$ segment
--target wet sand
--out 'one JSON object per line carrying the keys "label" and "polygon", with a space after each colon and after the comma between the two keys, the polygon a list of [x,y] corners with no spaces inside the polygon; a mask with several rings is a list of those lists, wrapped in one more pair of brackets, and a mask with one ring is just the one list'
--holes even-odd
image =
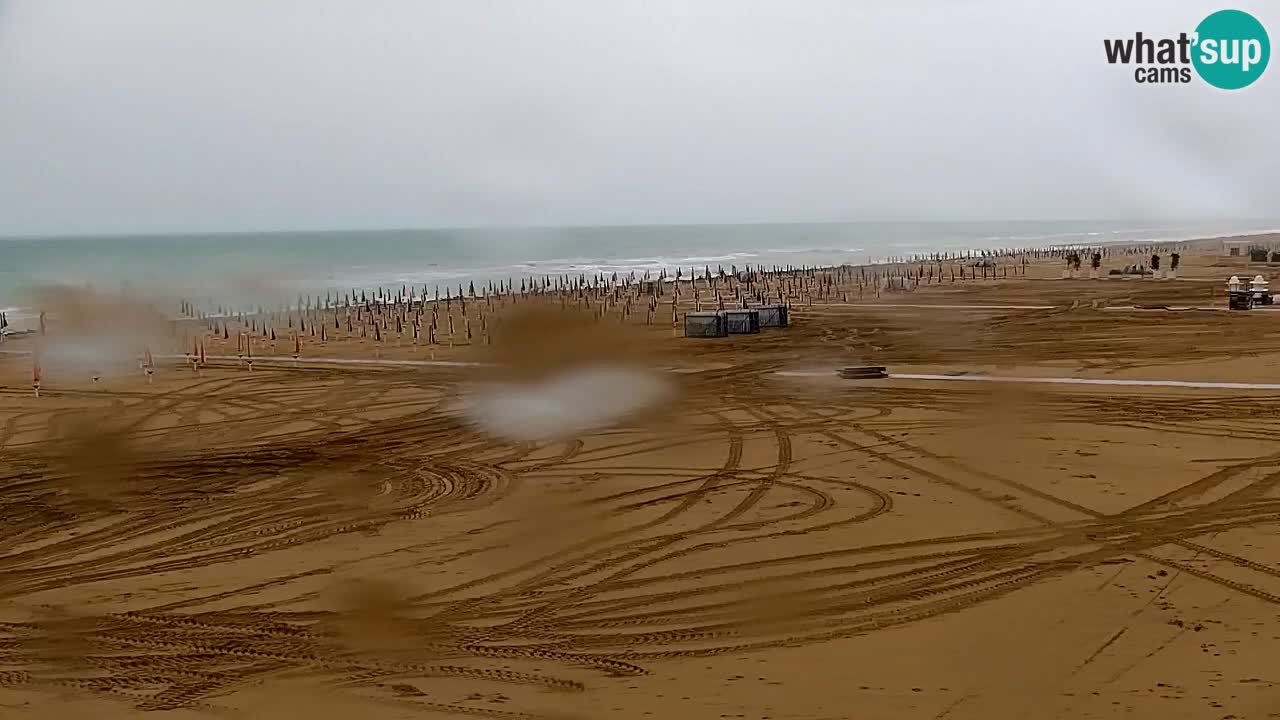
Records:
{"label": "wet sand", "polygon": [[[213,359],[199,372],[162,360],[150,384],[137,373],[100,381],[46,367],[41,398],[33,399],[26,359],[0,357],[0,533],[0,718],[234,717],[767,718],[1262,718],[1279,716],[1280,578],[1280,390],[835,378],[839,365],[883,364],[893,373],[1270,383],[1280,379],[1280,315],[1258,312],[1124,312],[1105,309],[1137,305],[1222,306],[1225,275],[1268,272],[1230,259],[1184,256],[1179,280],[1058,280],[1059,262],[1034,263],[1024,277],[923,283],[908,292],[803,291],[792,301],[793,327],[719,339],[680,338],[667,305],[609,306],[584,354],[668,369],[677,394],[654,411],[616,425],[548,442],[506,442],[468,426],[449,411],[459,387],[492,371],[467,365],[317,364],[307,357],[530,363],[545,372],[559,356],[525,357],[456,333],[454,347],[414,345],[410,336],[350,337],[342,326],[322,343],[305,333],[300,361]],[[293,344],[276,325],[277,345],[257,339],[256,355],[290,355]],[[207,341],[208,354],[235,357],[235,333]],[[482,302],[468,302],[474,332]],[[513,309],[497,302],[486,323]],[[559,299],[525,300],[558,310]]]}

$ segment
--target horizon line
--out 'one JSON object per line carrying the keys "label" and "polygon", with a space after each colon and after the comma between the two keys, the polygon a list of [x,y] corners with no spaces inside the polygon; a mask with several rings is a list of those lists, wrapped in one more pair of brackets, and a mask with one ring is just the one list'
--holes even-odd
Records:
{"label": "horizon line", "polygon": [[921,225],[954,224],[1107,223],[1137,223],[1160,224],[1226,222],[1280,222],[1280,218],[1256,218],[1202,217],[1156,220],[1133,218],[984,219],[945,219],[911,220],[900,219],[690,222],[599,223],[547,225],[478,225],[263,229],[252,230],[195,230],[80,232],[69,233],[0,235],[0,242],[18,240],[129,239],[185,236],[192,237],[227,237],[269,235],[343,234],[366,233],[441,232],[525,231],[702,227],[873,225],[917,224]]}

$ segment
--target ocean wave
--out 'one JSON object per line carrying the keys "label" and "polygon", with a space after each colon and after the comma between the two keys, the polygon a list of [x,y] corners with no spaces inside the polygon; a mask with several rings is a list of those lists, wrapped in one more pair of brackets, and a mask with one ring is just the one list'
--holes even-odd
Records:
{"label": "ocean wave", "polygon": [[866,252],[865,248],[857,247],[814,246],[816,247],[781,248],[770,248],[765,252],[769,254],[790,255],[819,254],[833,254],[856,253]]}
{"label": "ocean wave", "polygon": [[743,253],[731,253],[718,255],[700,256],[688,256],[675,259],[675,263],[691,264],[717,262],[727,262],[754,257],[758,254],[742,252]]}

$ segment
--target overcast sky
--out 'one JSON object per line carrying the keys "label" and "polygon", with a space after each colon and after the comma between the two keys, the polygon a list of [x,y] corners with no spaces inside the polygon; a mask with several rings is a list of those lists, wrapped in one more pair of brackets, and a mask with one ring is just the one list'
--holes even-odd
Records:
{"label": "overcast sky", "polygon": [[[1151,86],[1135,84],[1131,68],[1106,65],[1102,38],[1189,31],[1220,4],[1179,0],[1081,0],[1051,3],[1022,0],[523,0],[0,0],[0,236],[25,234],[522,225],[892,219],[1061,219],[1280,216],[1280,66],[1245,91],[1225,92],[1202,84]],[[1249,10],[1280,37],[1280,4],[1234,0],[1229,6]]]}

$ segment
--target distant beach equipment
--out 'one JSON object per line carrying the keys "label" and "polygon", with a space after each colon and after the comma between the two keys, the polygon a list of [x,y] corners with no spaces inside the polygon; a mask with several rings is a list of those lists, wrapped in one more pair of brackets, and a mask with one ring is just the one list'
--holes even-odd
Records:
{"label": "distant beach equipment", "polygon": [[789,326],[789,313],[786,304],[771,304],[758,307],[759,321],[760,327],[785,327]]}
{"label": "distant beach equipment", "polygon": [[761,327],[759,310],[755,309],[732,309],[724,311],[727,332],[731,334],[748,334],[759,333]]}
{"label": "distant beach equipment", "polygon": [[694,312],[685,314],[685,337],[724,337],[728,335],[728,326],[724,315],[718,312]]}

